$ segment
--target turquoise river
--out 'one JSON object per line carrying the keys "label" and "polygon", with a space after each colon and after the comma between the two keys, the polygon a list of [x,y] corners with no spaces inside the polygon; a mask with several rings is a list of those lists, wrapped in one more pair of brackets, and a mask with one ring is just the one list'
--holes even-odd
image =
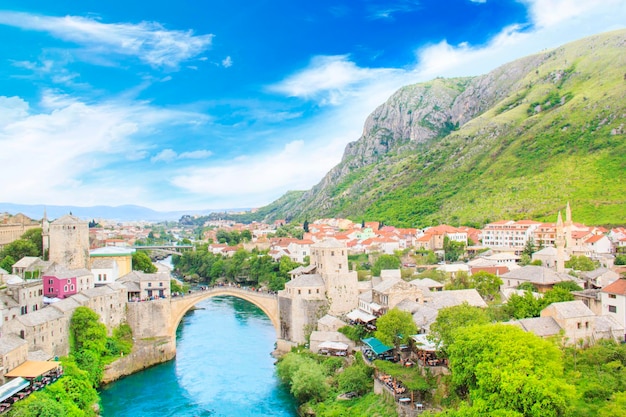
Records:
{"label": "turquoise river", "polygon": [[200,303],[184,317],[177,331],[177,355],[175,359],[122,379],[106,386],[101,392],[102,417],[140,417],[259,416],[293,417],[297,415],[295,403],[289,393],[280,385],[275,373],[274,359],[270,354],[274,348],[276,333],[270,321],[261,310],[246,301],[231,297],[216,297]]}

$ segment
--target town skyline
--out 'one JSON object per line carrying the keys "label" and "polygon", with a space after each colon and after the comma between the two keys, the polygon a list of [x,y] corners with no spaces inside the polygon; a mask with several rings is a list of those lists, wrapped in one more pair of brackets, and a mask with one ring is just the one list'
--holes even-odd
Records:
{"label": "town skyline", "polygon": [[0,131],[0,175],[17,179],[5,184],[5,193],[14,203],[89,206],[134,204],[162,211],[259,207],[270,203],[289,190],[311,188],[340,160],[346,144],[358,139],[366,117],[400,87],[439,76],[480,75],[506,62],[586,36],[623,27],[626,5],[617,1],[576,3],[543,0],[498,2],[465,0],[452,3],[404,1],[348,5],[326,2],[300,8],[278,1],[254,9],[235,4],[198,6],[182,3],[173,11],[165,2],[131,7],[114,2],[96,6],[58,2],[51,4],[39,1],[5,2],[0,12],[0,30],[8,42],[2,46],[3,66]]}

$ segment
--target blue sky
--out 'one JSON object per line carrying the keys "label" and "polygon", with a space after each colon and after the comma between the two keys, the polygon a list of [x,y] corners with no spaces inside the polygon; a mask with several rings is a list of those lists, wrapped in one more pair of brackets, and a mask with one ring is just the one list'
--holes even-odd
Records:
{"label": "blue sky", "polygon": [[386,0],[347,0],[303,2],[277,0],[81,1],[4,0],[0,4],[0,165],[2,201],[14,203],[82,206],[136,204],[159,210],[188,210],[257,207],[268,204],[289,190],[309,189],[340,161],[346,144],[360,137],[366,117],[401,86],[445,76],[479,75],[511,60],[596,33],[622,28],[626,21],[625,0]]}

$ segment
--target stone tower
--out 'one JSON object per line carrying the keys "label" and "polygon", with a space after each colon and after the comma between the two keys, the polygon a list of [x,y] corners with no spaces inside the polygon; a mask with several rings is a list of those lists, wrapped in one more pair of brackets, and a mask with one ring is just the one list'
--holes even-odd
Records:
{"label": "stone tower", "polygon": [[53,262],[56,262],[70,269],[89,268],[89,231],[88,222],[84,221],[70,214],[59,218],[49,224],[48,240],[49,242],[49,254],[48,259]]}
{"label": "stone tower", "polygon": [[556,226],[556,232],[555,245],[557,250],[556,261],[556,271],[560,273],[560,272],[564,272],[565,254],[565,239],[564,226],[561,214],[559,210]]}
{"label": "stone tower", "polygon": [[323,278],[325,286],[326,294],[329,304],[329,314],[334,315],[340,315],[349,312],[358,307],[358,275],[356,271],[349,271],[348,265],[347,248],[344,244],[334,239],[328,239],[311,246],[311,264],[316,266],[316,271]]}

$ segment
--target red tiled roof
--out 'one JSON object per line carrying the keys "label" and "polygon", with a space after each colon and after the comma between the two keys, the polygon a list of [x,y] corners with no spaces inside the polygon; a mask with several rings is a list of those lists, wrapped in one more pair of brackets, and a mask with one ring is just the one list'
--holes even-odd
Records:
{"label": "red tiled roof", "polygon": [[594,243],[600,240],[605,236],[602,235],[596,235],[592,236],[584,242],[587,243]]}
{"label": "red tiled roof", "polygon": [[626,296],[626,279],[622,278],[617,280],[605,287],[601,290],[602,292]]}

